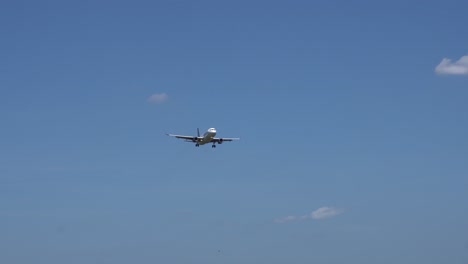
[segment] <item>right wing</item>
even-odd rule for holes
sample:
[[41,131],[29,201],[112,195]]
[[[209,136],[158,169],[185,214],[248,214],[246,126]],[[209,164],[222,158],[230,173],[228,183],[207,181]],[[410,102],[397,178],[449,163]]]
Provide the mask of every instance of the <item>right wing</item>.
[[166,134],[166,135],[180,139],[186,139],[184,140],[189,141],[196,142],[198,140],[202,139],[202,137],[191,136],[179,135],[170,134]]

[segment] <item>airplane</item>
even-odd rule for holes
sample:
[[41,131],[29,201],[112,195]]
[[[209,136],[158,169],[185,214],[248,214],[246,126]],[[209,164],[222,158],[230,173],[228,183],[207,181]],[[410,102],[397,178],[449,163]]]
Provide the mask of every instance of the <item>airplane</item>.
[[195,146],[198,147],[201,145],[207,144],[208,143],[212,143],[212,148],[216,147],[215,143],[221,144],[226,141],[229,141],[240,140],[240,138],[217,138],[215,137],[216,133],[217,132],[215,128],[209,128],[201,137],[200,134],[198,127],[197,130],[197,136],[185,136],[183,135],[165,134],[172,137],[175,137],[181,139],[185,139],[186,142],[191,142],[195,143]]

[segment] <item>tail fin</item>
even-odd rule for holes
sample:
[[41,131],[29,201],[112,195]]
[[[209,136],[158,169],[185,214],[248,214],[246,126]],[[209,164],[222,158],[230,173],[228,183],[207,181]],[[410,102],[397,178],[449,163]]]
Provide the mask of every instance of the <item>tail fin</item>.
[[198,129],[197,127],[197,134],[199,138],[200,136],[199,127]]

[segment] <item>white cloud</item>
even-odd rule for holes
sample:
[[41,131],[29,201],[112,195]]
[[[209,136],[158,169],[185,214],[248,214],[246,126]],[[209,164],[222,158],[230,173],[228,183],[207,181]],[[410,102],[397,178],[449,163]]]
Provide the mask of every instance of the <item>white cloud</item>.
[[169,96],[165,93],[155,93],[148,98],[148,102],[155,104],[159,104],[163,103],[169,99]]
[[342,210],[331,207],[322,207],[316,210],[311,213],[311,218],[317,220],[324,219],[328,218],[333,217],[342,213]]
[[458,75],[468,75],[468,56],[462,56],[458,61],[454,62],[453,63],[451,59],[445,58],[436,66],[435,71],[437,74]]
[[321,207],[311,213],[307,215],[299,216],[294,216],[292,215],[281,218],[275,219],[274,222],[279,224],[288,223],[286,222],[301,221],[310,219],[313,220],[320,220],[333,217],[338,215],[344,212],[340,209],[335,208],[331,207]]

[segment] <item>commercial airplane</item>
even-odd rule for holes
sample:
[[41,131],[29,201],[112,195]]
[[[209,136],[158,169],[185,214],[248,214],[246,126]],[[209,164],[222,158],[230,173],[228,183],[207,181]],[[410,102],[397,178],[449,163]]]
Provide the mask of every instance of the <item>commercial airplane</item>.
[[212,148],[216,147],[215,143],[221,144],[226,141],[240,140],[239,139],[241,138],[217,138],[215,137],[216,133],[217,132],[215,128],[209,128],[201,137],[200,134],[198,127],[197,130],[197,136],[187,136],[181,135],[167,134],[168,136],[175,137],[181,139],[185,139],[186,142],[191,142],[195,143],[195,146],[198,147],[201,145],[207,144],[208,143],[212,143]]

